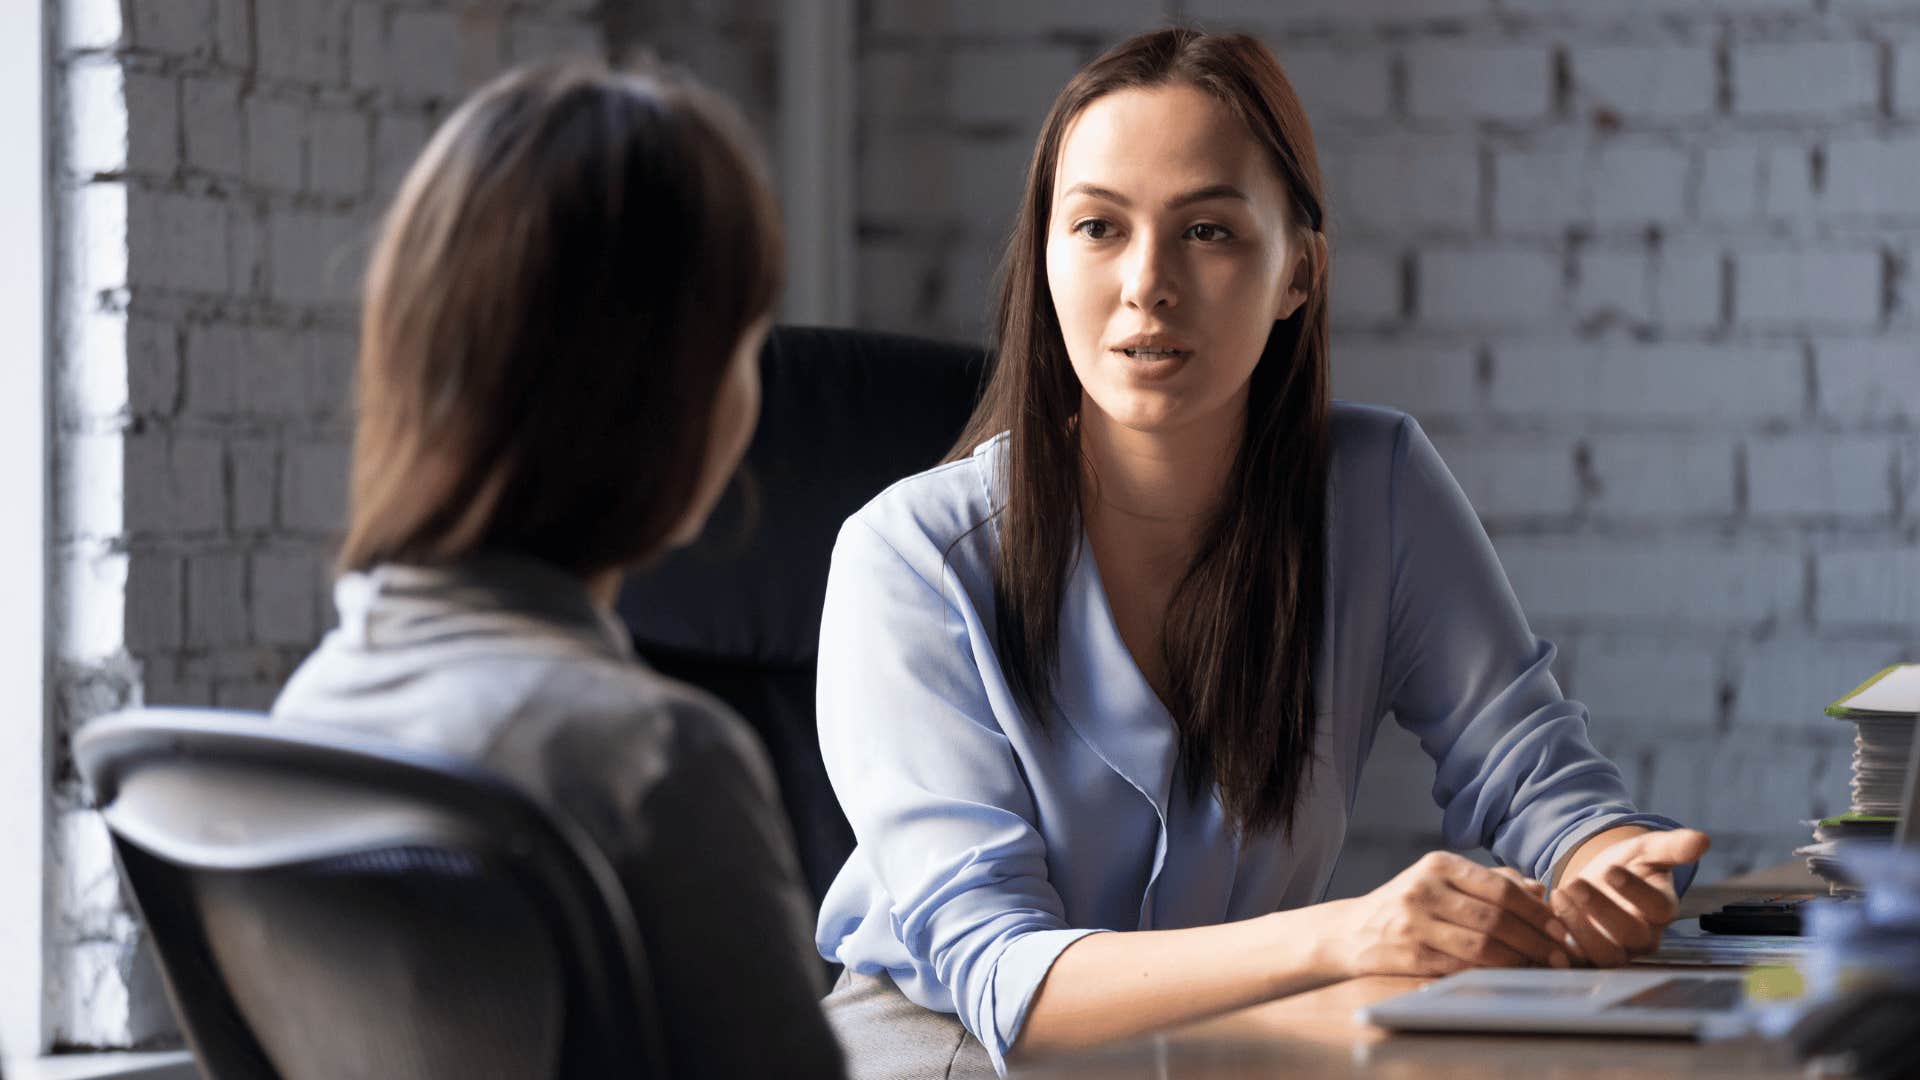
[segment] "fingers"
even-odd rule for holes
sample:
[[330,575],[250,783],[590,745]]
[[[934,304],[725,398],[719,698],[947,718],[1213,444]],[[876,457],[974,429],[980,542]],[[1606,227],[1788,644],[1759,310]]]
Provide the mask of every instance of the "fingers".
[[1486,868],[1459,856],[1450,856],[1440,862],[1439,867],[1448,883],[1460,892],[1512,914],[1531,928],[1549,946],[1561,943],[1568,932],[1545,898],[1544,887],[1532,888],[1517,873],[1505,868],[1498,870]]
[[1525,966],[1528,958],[1516,949],[1485,933],[1443,919],[1435,915],[1416,920],[1414,927],[1415,936],[1420,943],[1474,967],[1506,967]]
[[[1434,914],[1439,919],[1499,943],[1522,960],[1558,967],[1570,967],[1570,959],[1563,944],[1546,936],[1541,929],[1526,922],[1512,912],[1454,890],[1438,898],[1434,906]],[[1554,917],[1553,922],[1557,926],[1561,921]]]
[[1658,944],[1658,933],[1639,914],[1625,907],[1611,895],[1583,877],[1567,883],[1559,890],[1567,906],[1562,912],[1589,958],[1597,966],[1619,966],[1633,955],[1651,952]]
[[1604,883],[1649,923],[1662,928],[1673,920],[1678,910],[1677,898],[1670,889],[1658,886],[1623,866],[1615,866],[1607,869],[1603,876]]

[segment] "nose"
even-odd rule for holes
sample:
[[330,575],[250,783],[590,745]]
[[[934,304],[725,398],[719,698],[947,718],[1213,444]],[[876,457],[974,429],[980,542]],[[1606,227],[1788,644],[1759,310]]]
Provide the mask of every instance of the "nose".
[[1124,264],[1122,287],[1122,298],[1128,307],[1146,312],[1177,306],[1179,299],[1175,253],[1150,235],[1143,235],[1132,245]]

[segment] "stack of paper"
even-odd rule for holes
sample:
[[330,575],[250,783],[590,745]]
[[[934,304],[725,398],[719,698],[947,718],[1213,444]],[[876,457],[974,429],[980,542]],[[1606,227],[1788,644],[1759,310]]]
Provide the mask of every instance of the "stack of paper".
[[1810,870],[1830,883],[1833,892],[1849,892],[1855,889],[1841,862],[1849,846],[1889,843],[1897,828],[1908,756],[1920,721],[1920,663],[1887,668],[1825,709],[1828,715],[1855,724],[1850,812],[1815,823],[1814,843],[1796,852],[1807,857]]

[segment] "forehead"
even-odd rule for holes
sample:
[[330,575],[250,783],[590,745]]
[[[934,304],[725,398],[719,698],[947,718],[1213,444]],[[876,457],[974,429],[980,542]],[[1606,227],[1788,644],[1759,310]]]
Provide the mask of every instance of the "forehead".
[[1055,193],[1082,181],[1132,196],[1178,191],[1213,183],[1231,183],[1255,198],[1279,198],[1279,185],[1263,149],[1243,122],[1224,104],[1202,90],[1182,83],[1148,88],[1131,88],[1107,94],[1088,104],[1070,124],[1063,138],[1055,181]]

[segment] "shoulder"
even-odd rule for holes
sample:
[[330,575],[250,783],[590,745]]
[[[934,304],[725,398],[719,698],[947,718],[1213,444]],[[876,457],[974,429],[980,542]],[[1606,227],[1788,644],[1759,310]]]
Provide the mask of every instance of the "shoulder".
[[967,573],[990,564],[995,536],[994,518],[1002,503],[1000,478],[1008,438],[1004,433],[982,443],[970,455],[894,482],[844,522],[836,547],[835,563],[897,558],[933,585],[948,571]]
[[1390,407],[1336,400],[1330,407],[1330,423],[1332,450],[1332,469],[1335,475],[1370,476],[1392,468],[1397,457],[1403,454],[1409,441],[1420,430],[1417,422],[1409,413]]

